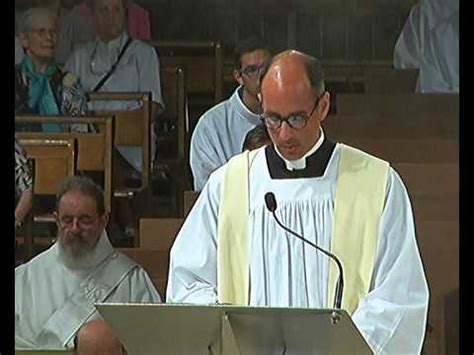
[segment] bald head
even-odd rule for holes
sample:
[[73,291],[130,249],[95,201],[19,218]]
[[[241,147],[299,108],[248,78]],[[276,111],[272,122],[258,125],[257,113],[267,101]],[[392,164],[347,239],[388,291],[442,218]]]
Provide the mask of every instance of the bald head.
[[288,50],[278,54],[268,61],[262,70],[260,78],[263,95],[264,87],[270,85],[276,85],[282,87],[287,87],[294,89],[311,90],[314,96],[318,97],[323,94],[325,90],[324,75],[321,63],[316,58],[301,52],[293,50]]

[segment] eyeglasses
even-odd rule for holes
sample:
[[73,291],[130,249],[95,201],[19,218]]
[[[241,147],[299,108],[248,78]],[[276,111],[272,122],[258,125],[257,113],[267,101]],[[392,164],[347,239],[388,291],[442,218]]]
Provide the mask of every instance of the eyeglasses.
[[276,114],[262,114],[261,117],[262,120],[268,129],[272,129],[275,130],[280,128],[283,122],[285,122],[292,128],[296,130],[303,129],[306,125],[308,120],[309,120],[317,106],[321,97],[321,95],[315,102],[309,114],[289,115],[285,117],[281,117],[280,115]]
[[75,217],[69,216],[65,216],[61,217],[57,216],[56,220],[59,226],[64,229],[69,228],[67,229],[73,228],[74,224],[74,219],[78,220],[76,221],[77,225],[80,229],[85,230],[91,229],[94,225],[98,218],[97,217],[85,216]]
[[38,29],[31,29],[31,33],[33,33],[40,37],[45,37],[48,35],[51,37],[55,37],[57,36],[57,32],[56,29],[52,29],[40,28]]
[[240,69],[239,71],[240,73],[248,76],[249,77],[258,77],[259,74],[263,67],[263,63],[262,65],[250,65],[243,69]]

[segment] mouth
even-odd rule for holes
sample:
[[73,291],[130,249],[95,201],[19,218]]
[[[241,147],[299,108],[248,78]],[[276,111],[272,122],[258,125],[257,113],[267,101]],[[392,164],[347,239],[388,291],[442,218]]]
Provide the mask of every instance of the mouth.
[[69,233],[65,235],[64,236],[64,242],[67,244],[81,244],[83,241],[82,235],[81,234],[77,234]]

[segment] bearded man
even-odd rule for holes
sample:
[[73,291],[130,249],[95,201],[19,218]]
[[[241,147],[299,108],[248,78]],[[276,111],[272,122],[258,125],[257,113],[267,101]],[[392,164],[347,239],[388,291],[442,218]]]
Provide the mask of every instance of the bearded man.
[[57,195],[55,216],[58,230],[56,243],[48,249],[31,260],[15,269],[15,348],[20,349],[75,349],[80,353],[91,353],[87,348],[101,354],[121,354],[121,345],[96,311],[94,303],[103,302],[158,303],[161,299],[146,271],[133,261],[112,247],[105,230],[108,220],[108,214],[105,210],[103,193],[100,187],[87,177],[77,176],[65,180]]

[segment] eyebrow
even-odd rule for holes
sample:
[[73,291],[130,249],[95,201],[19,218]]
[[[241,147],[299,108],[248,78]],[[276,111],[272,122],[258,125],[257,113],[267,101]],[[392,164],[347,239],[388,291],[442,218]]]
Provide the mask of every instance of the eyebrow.
[[303,111],[293,112],[288,114],[284,116],[276,112],[275,112],[269,111],[271,112],[265,112],[262,114],[275,116],[282,117],[297,116],[302,115],[306,115],[309,114],[305,111]]

